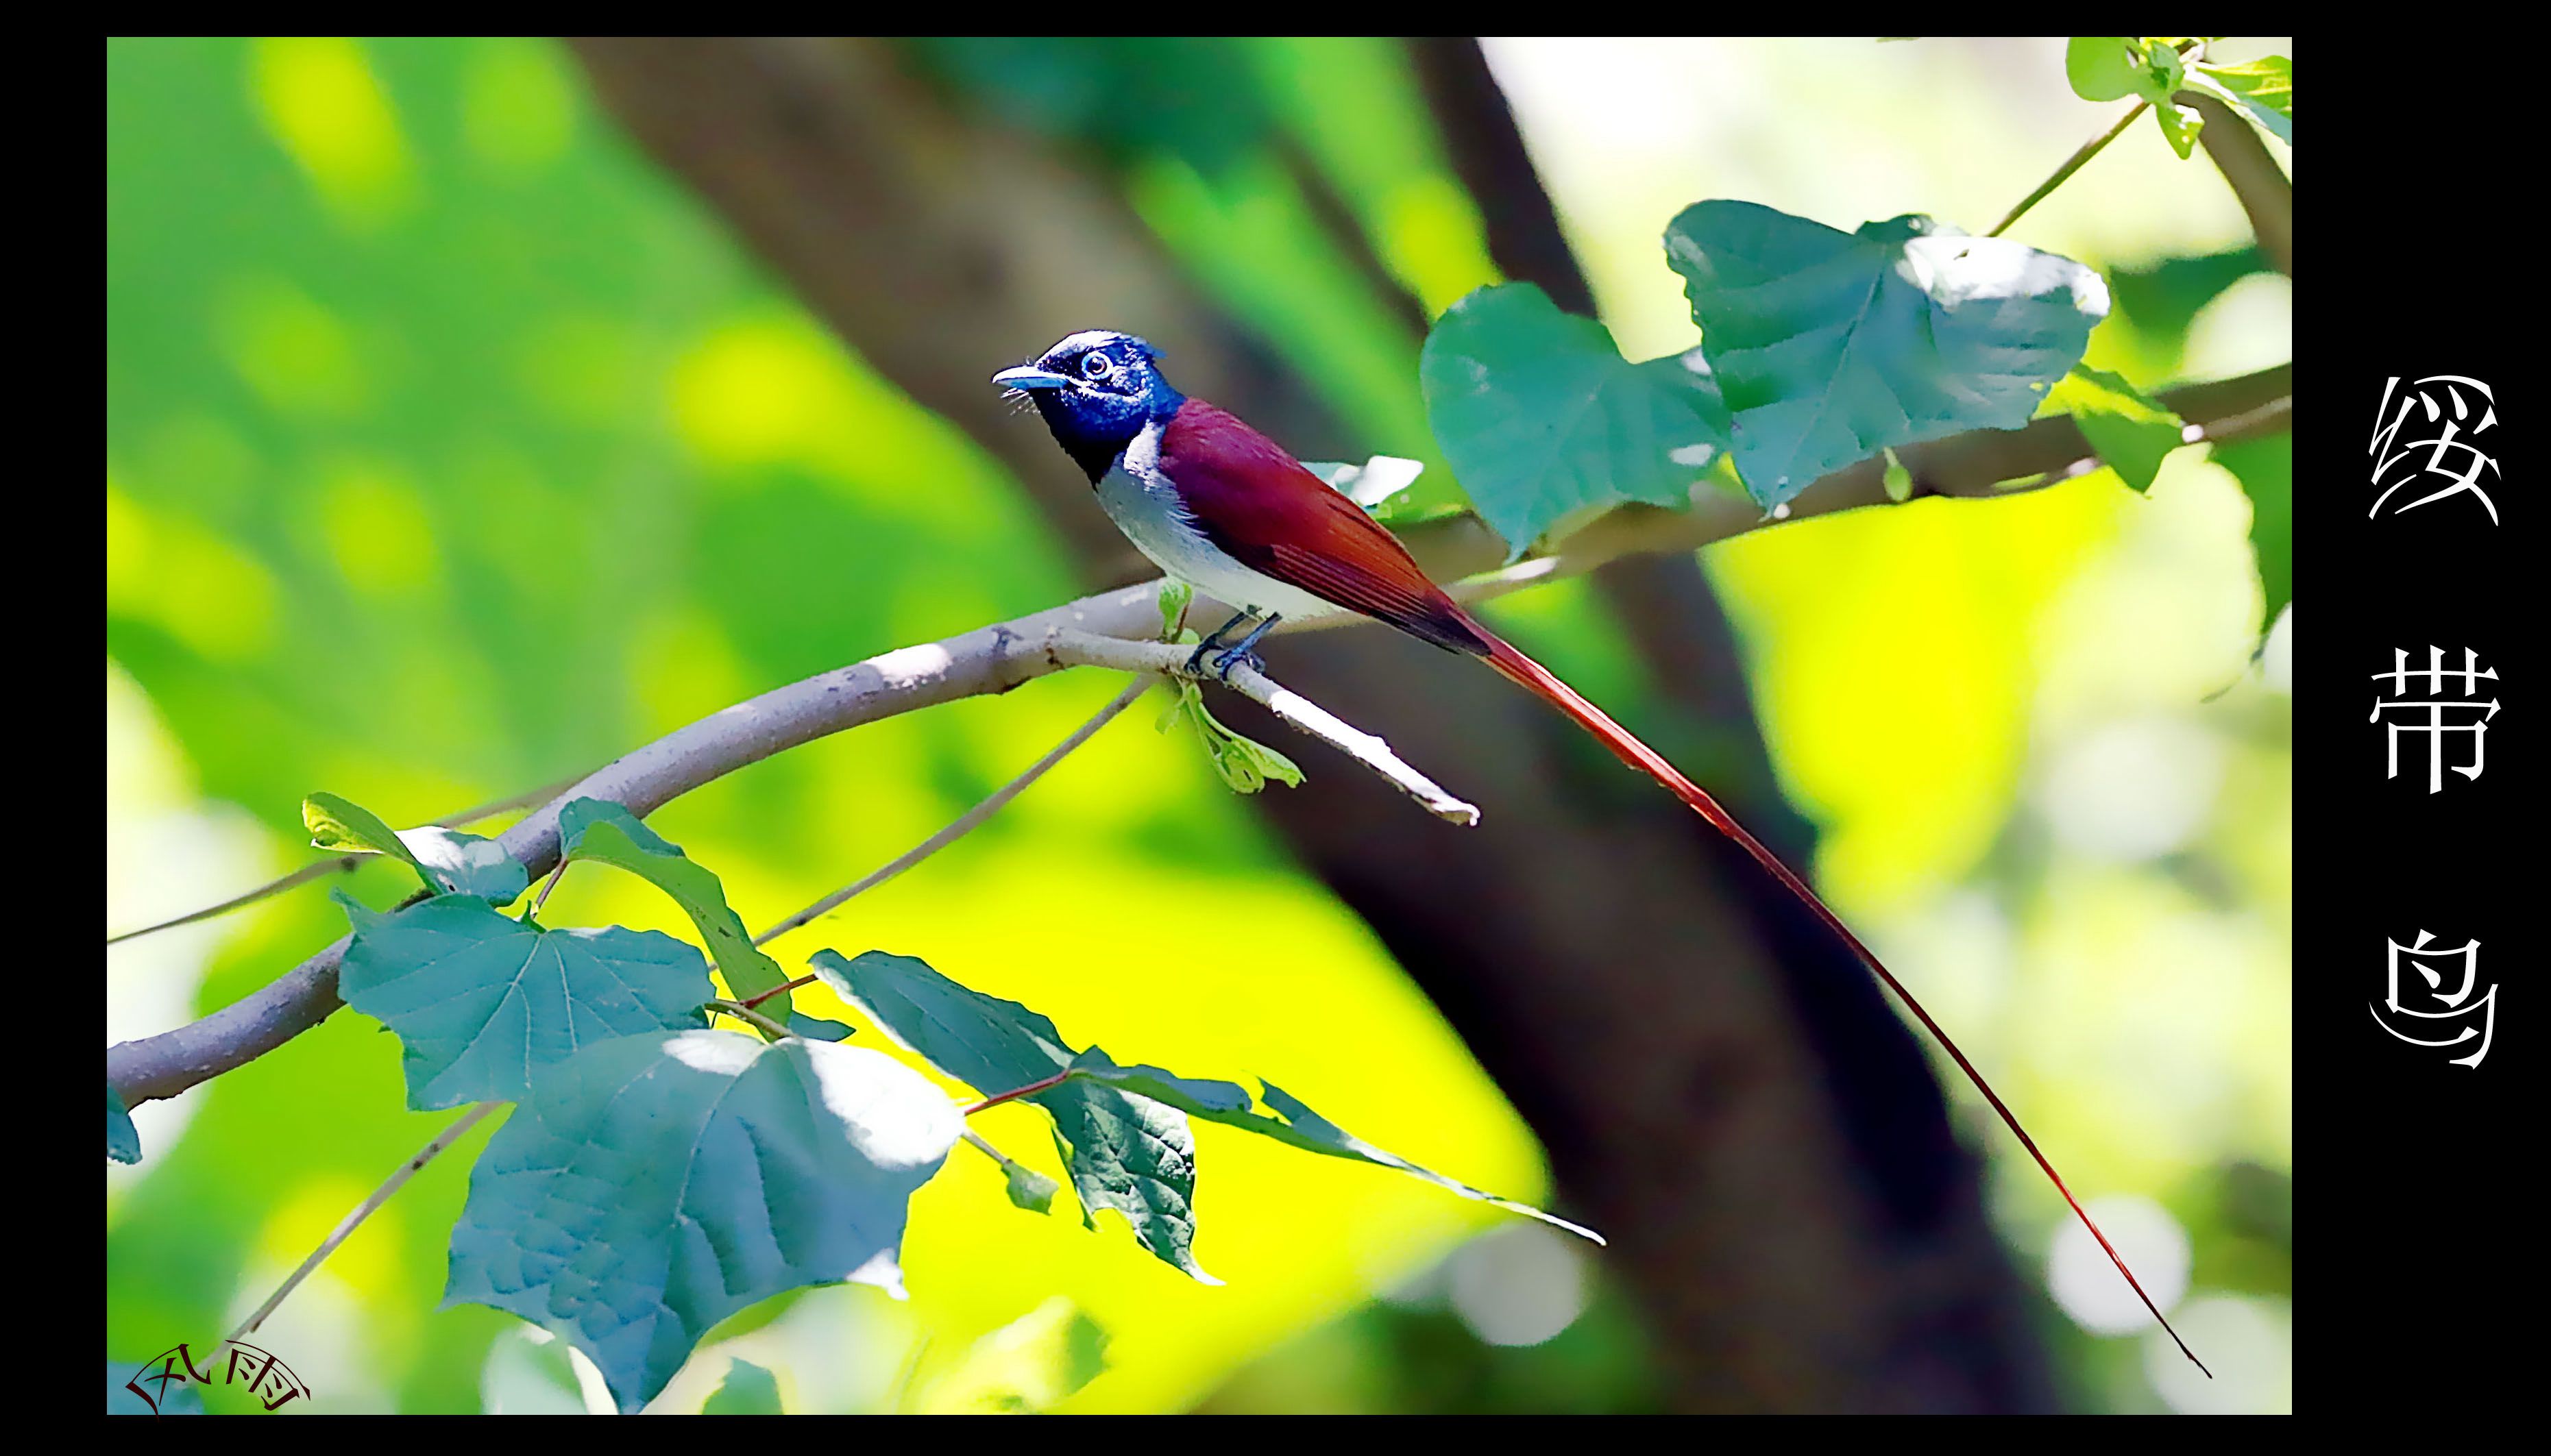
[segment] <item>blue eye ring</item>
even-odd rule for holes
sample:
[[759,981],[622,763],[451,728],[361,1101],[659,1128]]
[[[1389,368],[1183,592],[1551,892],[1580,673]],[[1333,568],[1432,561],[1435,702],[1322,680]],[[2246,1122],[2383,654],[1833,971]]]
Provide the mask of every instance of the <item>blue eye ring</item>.
[[1102,352],[1093,351],[1083,356],[1081,363],[1081,372],[1085,378],[1093,381],[1104,380],[1113,370],[1115,362]]

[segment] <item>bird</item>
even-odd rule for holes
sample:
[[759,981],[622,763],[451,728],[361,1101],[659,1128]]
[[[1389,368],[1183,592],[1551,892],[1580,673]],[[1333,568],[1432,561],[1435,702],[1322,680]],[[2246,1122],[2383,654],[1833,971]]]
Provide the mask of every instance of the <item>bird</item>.
[[1797,899],[1898,998],[1974,1083],[2185,1355],[2208,1374],[2005,1103],[1921,1004],[1811,888],[1710,796],[1608,715],[1471,615],[1425,573],[1395,535],[1280,446],[1231,413],[1171,386],[1149,341],[1127,333],[1091,329],[1067,336],[1030,363],[1000,370],[990,379],[1029,398],[1058,444],[1085,472],[1101,509],[1140,551],[1171,577],[1239,610],[1199,643],[1187,666],[1227,678],[1236,664],[1259,665],[1253,647],[1280,621],[1352,611],[1438,647],[1475,658],[1573,720],[1626,764],[1648,775],[1745,850],[1770,877]]

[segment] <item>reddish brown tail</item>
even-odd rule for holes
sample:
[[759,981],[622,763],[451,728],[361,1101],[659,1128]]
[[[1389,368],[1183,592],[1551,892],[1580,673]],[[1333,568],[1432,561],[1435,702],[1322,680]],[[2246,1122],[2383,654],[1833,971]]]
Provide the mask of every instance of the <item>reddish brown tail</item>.
[[1586,729],[1627,764],[1644,771],[1743,848],[1774,878],[1797,897],[1896,996],[1957,1063],[2039,1166],[2184,1354],[2210,1378],[2210,1372],[2184,1342],[2016,1117],[1960,1048],[1895,977],[1800,878],[1731,817],[1718,803],[1653,750],[1554,675],[1482,628],[1478,631],[1491,645],[1485,659],[1497,672],[1552,704]]

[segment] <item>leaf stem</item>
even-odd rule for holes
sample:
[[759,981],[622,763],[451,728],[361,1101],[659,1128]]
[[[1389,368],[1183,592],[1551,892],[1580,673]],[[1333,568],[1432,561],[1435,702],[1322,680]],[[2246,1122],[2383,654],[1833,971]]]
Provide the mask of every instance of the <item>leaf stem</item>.
[[964,1116],[969,1117],[996,1106],[1036,1094],[1054,1087],[1070,1079],[1073,1069],[1067,1067],[1052,1076],[1016,1089],[994,1095],[965,1110]]
[[350,1213],[319,1245],[247,1319],[230,1338],[235,1341],[252,1334],[307,1277],[374,1212],[403,1187],[405,1183],[476,1123],[505,1105],[497,1102],[479,1102],[397,1169],[381,1186]]
[[743,1003],[725,999],[713,999],[703,1003],[705,1008],[747,1022],[775,1038],[796,1035],[787,1026],[760,1013]]
[[2104,133],[2085,144],[2050,176],[2022,200],[1986,236],[1998,237],[2012,226],[2023,215],[2079,170],[2136,120],[2152,103],[2141,100]]
[[776,987],[743,1000],[740,1004],[748,1008],[757,1008],[763,1003],[770,999],[816,983],[820,978],[810,974],[787,981]]

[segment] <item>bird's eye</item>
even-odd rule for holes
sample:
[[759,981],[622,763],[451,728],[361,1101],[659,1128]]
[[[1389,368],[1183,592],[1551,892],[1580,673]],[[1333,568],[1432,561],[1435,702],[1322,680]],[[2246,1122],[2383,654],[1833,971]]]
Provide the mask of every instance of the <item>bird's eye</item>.
[[1113,371],[1114,363],[1107,355],[1099,352],[1092,352],[1083,357],[1081,368],[1084,377],[1093,380],[1103,380]]

